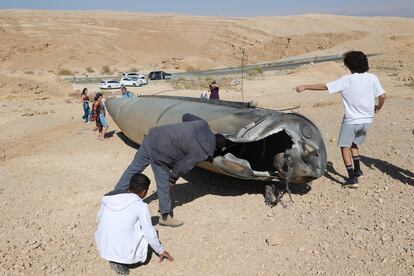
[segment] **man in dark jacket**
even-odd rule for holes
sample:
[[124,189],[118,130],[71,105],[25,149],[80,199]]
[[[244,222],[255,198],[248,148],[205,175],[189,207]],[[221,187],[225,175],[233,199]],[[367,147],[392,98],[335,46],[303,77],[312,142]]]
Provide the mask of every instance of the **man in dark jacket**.
[[155,178],[157,186],[157,194],[159,199],[160,225],[176,227],[182,225],[182,222],[173,217],[170,189],[180,177],[193,168],[198,162],[206,160],[214,156],[215,151],[221,151],[226,144],[226,140],[222,134],[214,134],[210,129],[207,122],[196,116],[187,113],[182,116],[183,123],[174,124],[151,128],[134,157],[132,162],[121,177],[114,190],[119,192],[127,190],[132,176],[137,173],[141,173],[148,165],[151,165]]

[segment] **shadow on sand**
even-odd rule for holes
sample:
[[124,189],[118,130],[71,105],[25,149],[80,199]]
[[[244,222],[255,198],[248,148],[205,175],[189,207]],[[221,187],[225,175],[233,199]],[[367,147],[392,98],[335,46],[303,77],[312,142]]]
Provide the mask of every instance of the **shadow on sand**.
[[[345,182],[346,177],[343,175],[337,172],[333,165],[334,164],[330,161],[328,161],[327,164],[325,173],[325,177],[334,182],[341,185]],[[338,178],[338,177],[344,180],[342,181],[344,182],[339,181]]]
[[[266,184],[275,184],[277,189],[281,190],[285,190],[285,184],[281,182],[268,182],[249,180],[244,180],[214,173],[204,170],[198,168],[194,168],[182,177],[188,183],[178,184],[171,191],[174,206],[180,206],[188,203],[207,194],[222,196],[240,196],[246,194],[259,194],[264,195],[265,187]],[[312,188],[306,184],[304,185],[290,185],[290,187],[292,194],[298,194],[302,195],[308,193]],[[140,145],[132,141],[121,132],[116,132],[117,136],[127,145],[138,150]],[[150,203],[158,199],[156,192],[146,197],[144,201]],[[155,216],[151,218],[154,225],[158,223],[159,217]],[[154,183],[150,185],[156,185]]]
[[116,132],[116,135],[127,145],[133,148],[138,149],[139,149],[139,144],[136,143],[132,141],[124,134],[122,133],[124,132]]
[[361,162],[371,169],[374,167],[393,178],[394,179],[408,185],[414,186],[414,173],[408,170],[399,167],[386,161],[365,156],[360,156]]
[[[414,173],[408,170],[399,167],[386,161],[365,156],[360,155],[361,162],[366,166],[371,169],[375,168],[384,173],[388,175],[394,179],[404,184],[414,186]],[[346,176],[342,175],[335,170],[331,161],[328,161],[327,164],[325,175],[328,179],[335,183],[342,184],[338,179],[338,177],[345,181]]]
[[[240,196],[246,194],[258,194],[263,195],[263,202],[265,202],[264,196],[265,186],[268,182],[249,180],[243,180],[223,175],[212,173],[208,171],[197,168],[195,168],[182,177],[188,182],[181,184],[177,184],[172,190],[172,195],[174,206],[181,206],[208,194],[213,195],[229,197],[230,196]],[[312,188],[308,185],[292,185],[290,186],[292,194],[298,194],[302,195],[308,193]],[[145,203],[150,203],[159,198],[155,192],[144,199]],[[278,189],[283,190],[285,189],[285,184],[281,182],[272,182]],[[155,217],[152,222],[157,222]]]

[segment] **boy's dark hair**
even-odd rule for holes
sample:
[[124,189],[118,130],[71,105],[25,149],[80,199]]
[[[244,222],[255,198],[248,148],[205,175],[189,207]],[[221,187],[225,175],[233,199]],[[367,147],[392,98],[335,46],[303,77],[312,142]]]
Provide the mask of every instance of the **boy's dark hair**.
[[368,71],[369,69],[368,61],[367,57],[363,52],[359,51],[350,51],[346,53],[345,53],[343,57],[343,60],[345,65],[351,72],[352,73],[364,73]]
[[132,176],[130,181],[129,190],[134,193],[139,193],[149,188],[150,182],[149,178],[145,175],[140,173],[137,173]]

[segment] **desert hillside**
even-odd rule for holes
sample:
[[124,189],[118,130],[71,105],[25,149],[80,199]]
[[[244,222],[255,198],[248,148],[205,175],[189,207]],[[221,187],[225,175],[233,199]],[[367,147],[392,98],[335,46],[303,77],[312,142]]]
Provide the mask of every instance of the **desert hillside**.
[[184,71],[206,69],[240,65],[241,48],[246,48],[246,63],[254,63],[277,60],[286,57],[308,54],[320,54],[326,52],[340,52],[350,48],[362,48],[372,52],[376,50],[371,43],[387,38],[391,35],[413,35],[412,20],[397,18],[364,18],[326,15],[314,15],[282,17],[232,18],[201,17],[112,12],[67,12],[45,11],[3,10],[0,14],[0,31],[2,38],[0,49],[0,72],[36,72],[51,73],[100,74],[103,66],[108,65],[111,70],[123,71],[133,68],[146,71],[159,68],[174,71]]

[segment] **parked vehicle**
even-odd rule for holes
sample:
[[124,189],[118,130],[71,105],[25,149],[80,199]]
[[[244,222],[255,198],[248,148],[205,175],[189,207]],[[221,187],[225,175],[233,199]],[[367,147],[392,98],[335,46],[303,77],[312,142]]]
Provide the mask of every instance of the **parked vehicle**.
[[115,80],[102,80],[98,85],[99,88],[102,89],[119,89],[121,87],[121,83],[119,81]]
[[135,78],[141,80],[142,84],[146,85],[147,83],[148,85],[148,82],[144,75],[140,74],[137,72],[128,72],[123,74],[123,78],[131,78],[131,79]]
[[163,71],[154,71],[149,73],[148,78],[151,80],[156,80],[167,79],[171,79],[171,74],[169,73],[167,73]]
[[148,80],[144,77],[146,76],[141,75],[140,76],[132,77],[130,78],[133,80],[137,80],[137,79],[142,82],[143,85],[147,85],[148,84]]
[[126,86],[132,86],[137,87],[138,85],[138,87],[143,85],[143,83],[140,79],[136,78],[127,78],[125,77],[120,80],[120,84]]

